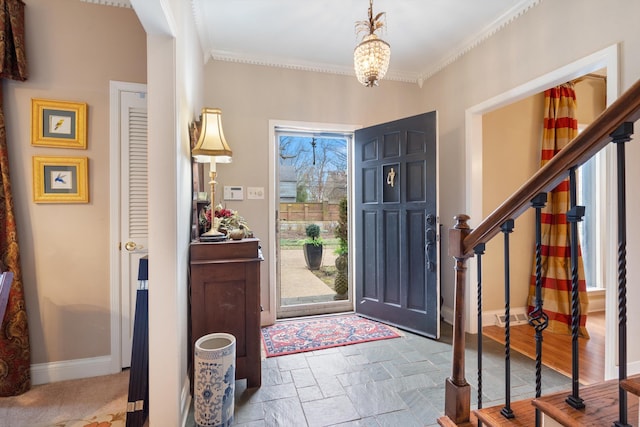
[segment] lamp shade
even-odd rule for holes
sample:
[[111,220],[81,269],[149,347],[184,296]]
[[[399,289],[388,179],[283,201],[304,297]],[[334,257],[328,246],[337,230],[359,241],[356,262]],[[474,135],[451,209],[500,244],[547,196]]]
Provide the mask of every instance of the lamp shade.
[[203,108],[202,111],[200,132],[198,140],[192,151],[192,156],[196,158],[196,161],[226,163],[231,162],[232,152],[224,136],[221,120],[221,110],[217,108]]
[[378,86],[378,81],[382,79],[386,73],[389,65],[391,51],[388,43],[380,39],[374,34],[370,34],[354,49],[354,67],[358,81],[367,87]]

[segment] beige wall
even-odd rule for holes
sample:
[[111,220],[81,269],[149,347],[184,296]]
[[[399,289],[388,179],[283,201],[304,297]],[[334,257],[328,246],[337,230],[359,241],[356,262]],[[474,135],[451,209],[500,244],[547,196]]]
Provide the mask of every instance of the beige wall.
[[[485,190],[483,194],[483,216],[487,216],[535,173],[539,169],[542,132],[542,120],[544,112],[544,95],[540,93],[483,115],[483,183]],[[527,305],[528,290],[533,266],[535,239],[534,210],[529,210],[516,220],[514,231],[510,236],[510,253],[511,303],[513,307],[522,307]],[[605,109],[605,85],[602,79],[586,78],[575,85],[577,104],[576,116],[580,124],[588,124]],[[501,290],[504,284],[503,236],[489,242],[483,262],[484,284],[486,290]],[[483,301],[485,310],[500,310],[504,308],[504,298],[501,292],[487,292]]]
[[[487,216],[536,172],[539,168],[544,96],[539,94],[483,115],[483,215]],[[521,307],[526,305],[533,250],[535,242],[534,213],[529,211],[515,221],[514,232],[509,236],[510,254],[511,303],[513,307]],[[484,310],[498,310],[504,308],[504,298],[503,294],[504,278],[503,237],[499,236],[488,243],[483,261],[483,283],[485,291]]]
[[229,208],[238,210],[246,219],[257,237],[261,239],[265,257],[261,270],[262,292],[261,298],[264,309],[269,310],[268,290],[270,261],[267,249],[271,243],[268,238],[269,196],[268,192],[269,120],[299,121],[368,126],[424,112],[420,102],[420,91],[417,85],[383,80],[377,88],[367,88],[361,85],[351,76],[343,76],[217,61],[210,61],[205,68],[205,105],[222,109],[225,136],[233,152],[233,164],[218,164],[216,201],[224,185],[261,186],[267,190],[264,200],[247,200],[236,202],[224,202]]
[[[620,89],[625,90],[640,77],[640,36],[635,18],[640,12],[640,3],[632,0],[621,0],[614,3],[608,3],[595,0],[568,0],[560,2],[543,1],[437,74],[425,81],[423,89],[424,110],[439,109],[441,184],[441,216],[445,230],[453,225],[453,216],[464,211],[466,206],[465,181],[465,112],[472,107],[506,93],[526,83],[612,45],[619,45]],[[443,260],[443,295],[445,308],[453,308],[453,262],[448,269]],[[630,260],[640,255],[640,227],[631,220],[628,230],[630,237],[627,248]],[[633,164],[640,158],[640,145],[627,143],[627,161]],[[632,263],[628,266],[629,284],[640,278],[640,266]],[[627,182],[639,182],[640,168],[627,168]],[[627,201],[629,213],[640,208],[640,200],[636,198]],[[631,360],[640,360],[640,347],[633,348]],[[637,301],[640,296],[640,287],[628,290]],[[629,313],[631,321],[640,324],[640,315]],[[471,218],[470,225],[475,227],[482,218]],[[447,253],[447,240],[443,240],[443,254]],[[554,29],[562,29],[560,37]]]
[[[30,78],[25,82],[3,82],[8,144],[17,221],[32,353],[31,359],[34,364],[110,355],[109,216],[109,81],[146,82],[145,36],[133,10],[93,5],[73,0],[26,0],[25,16],[27,51]],[[88,106],[88,150],[78,150],[30,146],[31,98],[40,98],[86,102]],[[48,156],[87,156],[89,160],[89,184],[90,202],[86,204],[37,204],[32,201],[32,171],[31,160],[33,155]]]
[[192,194],[191,183],[191,162],[188,127],[202,108],[203,68],[203,54],[197,39],[191,3],[183,0],[153,1],[131,0],[147,35],[147,66],[149,161],[149,353],[149,376],[150,426],[183,426],[188,414],[191,400],[187,370],[189,341],[187,331],[188,280],[191,207]]
[[606,107],[606,83],[605,79],[601,78],[585,76],[584,78],[579,80],[575,85],[577,110],[576,108],[576,117],[579,124],[590,124],[597,116],[603,112]]

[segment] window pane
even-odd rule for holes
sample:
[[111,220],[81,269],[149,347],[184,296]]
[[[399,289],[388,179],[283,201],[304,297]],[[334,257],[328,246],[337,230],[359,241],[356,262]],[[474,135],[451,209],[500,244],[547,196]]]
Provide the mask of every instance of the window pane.
[[598,279],[597,270],[597,265],[598,259],[596,241],[596,235],[598,216],[597,202],[596,163],[596,158],[594,157],[578,169],[578,204],[585,207],[585,215],[582,221],[578,223],[579,240],[583,259],[587,288],[593,288],[601,286]]

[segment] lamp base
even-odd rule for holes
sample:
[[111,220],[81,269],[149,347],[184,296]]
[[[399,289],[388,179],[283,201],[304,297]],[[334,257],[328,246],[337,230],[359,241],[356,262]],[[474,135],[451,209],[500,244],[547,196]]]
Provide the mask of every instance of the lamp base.
[[227,239],[227,235],[219,231],[212,228],[208,231],[200,235],[200,241],[205,242],[214,242],[223,241]]

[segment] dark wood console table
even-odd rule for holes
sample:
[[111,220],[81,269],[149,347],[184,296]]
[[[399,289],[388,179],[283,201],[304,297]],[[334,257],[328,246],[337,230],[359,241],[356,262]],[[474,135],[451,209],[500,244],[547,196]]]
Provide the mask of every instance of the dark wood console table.
[[[212,243],[192,242],[190,248],[190,264],[191,276],[190,285],[191,335],[190,342],[191,348],[189,354],[192,355],[196,340],[204,335],[217,332],[231,333],[236,339],[236,379],[247,378],[247,387],[259,387],[261,383],[260,296],[260,263],[262,259],[259,249],[259,240],[255,238],[246,238],[238,241],[232,240]],[[191,381],[193,385],[193,370],[190,369]]]

